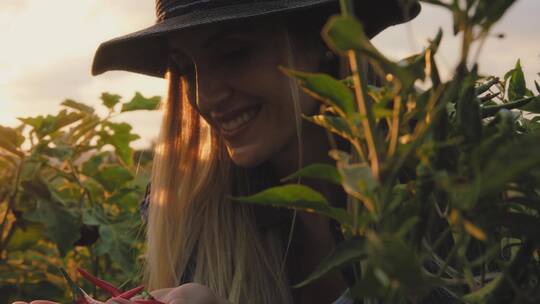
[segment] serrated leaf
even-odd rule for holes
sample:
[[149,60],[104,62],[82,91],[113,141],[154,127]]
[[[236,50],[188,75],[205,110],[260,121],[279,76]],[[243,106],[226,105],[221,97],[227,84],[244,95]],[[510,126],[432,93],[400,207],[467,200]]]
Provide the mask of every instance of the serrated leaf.
[[287,177],[282,180],[285,181],[290,181],[300,177],[305,178],[310,178],[322,180],[332,183],[340,185],[341,183],[341,177],[338,172],[335,166],[319,163],[321,164],[312,164],[305,167]]
[[103,225],[99,225],[99,239],[95,245],[96,255],[109,255],[112,260],[119,265],[123,272],[129,274],[136,268],[135,257],[135,251],[131,244],[133,243],[132,231],[133,231],[130,225],[126,223],[115,223],[117,224]]
[[120,166],[114,165],[105,167],[98,172],[95,177],[103,186],[107,191],[111,192],[122,187],[129,181],[133,179],[133,175],[126,169]]
[[105,92],[101,94],[101,98],[103,105],[110,109],[114,108],[114,106],[120,102],[121,97],[120,95],[112,94]]
[[131,101],[122,105],[121,113],[122,112],[141,110],[156,110],[161,100],[161,96],[156,96],[149,98],[145,98],[141,93],[137,92],[136,93],[134,97],[133,97]]
[[83,103],[80,103],[75,101],[71,99],[67,99],[61,103],[61,105],[75,109],[81,112],[90,114],[94,113],[94,108]]
[[336,220],[340,223],[348,225],[352,224],[352,218],[344,209],[331,207],[325,198],[318,192],[304,185],[285,185],[267,189],[251,196],[245,197],[234,197],[233,200],[241,202],[262,205],[267,205],[276,207],[280,207],[303,210],[309,212],[314,212],[325,215]]
[[343,114],[349,115],[355,112],[355,102],[353,93],[348,87],[338,80],[329,75],[318,73],[308,73],[296,71],[284,68],[282,69],[286,74],[299,80],[302,87],[309,93],[325,103],[331,106],[337,107]]
[[91,177],[95,176],[98,172],[99,171],[99,167],[104,161],[102,153],[97,155],[93,155],[90,159],[83,163],[82,168],[82,173],[86,175]]
[[6,127],[0,125],[0,148],[4,149],[16,155],[21,156],[24,154],[19,150],[20,145],[24,142],[24,138],[21,134],[12,128]]
[[293,286],[293,288],[300,288],[310,284],[322,278],[326,275],[341,269],[346,266],[359,260],[366,255],[364,247],[364,241],[358,240],[347,240],[338,244],[334,250],[318,264],[317,268],[303,281]]
[[36,223],[27,224],[25,228],[18,227],[13,234],[8,245],[8,250],[12,252],[15,251],[23,251],[28,249],[36,245],[36,243],[44,237],[43,235],[44,227],[42,224]]
[[133,151],[130,146],[130,143],[140,138],[137,134],[131,133],[132,128],[129,124],[125,123],[116,123],[108,122],[104,125],[113,133],[107,131],[103,131],[99,132],[101,144],[111,144],[115,149],[116,154],[128,165],[131,165],[133,161]]
[[24,214],[24,218],[25,218],[31,221],[42,223],[46,228],[45,233],[57,246],[62,257],[65,256],[68,251],[72,248],[74,243],[80,238],[80,231],[79,233],[80,222],[78,218],[61,204],[42,198],[38,198],[36,208],[34,211]]

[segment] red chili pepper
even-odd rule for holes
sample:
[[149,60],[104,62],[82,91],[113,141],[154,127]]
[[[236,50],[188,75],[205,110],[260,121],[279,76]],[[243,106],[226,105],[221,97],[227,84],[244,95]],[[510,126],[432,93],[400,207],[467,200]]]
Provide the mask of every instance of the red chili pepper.
[[162,302],[155,300],[151,300],[147,299],[143,300],[142,299],[140,300],[134,300],[134,303],[141,304],[164,304],[166,303]]
[[122,292],[118,289],[109,283],[105,281],[95,277],[83,269],[78,267],[77,270],[82,276],[91,282],[98,287],[102,289],[107,292],[113,296],[119,296]]
[[144,286],[140,285],[142,286],[139,286],[129,290],[122,293],[117,296],[118,297],[126,299],[129,299],[133,297],[139,293],[144,290]]

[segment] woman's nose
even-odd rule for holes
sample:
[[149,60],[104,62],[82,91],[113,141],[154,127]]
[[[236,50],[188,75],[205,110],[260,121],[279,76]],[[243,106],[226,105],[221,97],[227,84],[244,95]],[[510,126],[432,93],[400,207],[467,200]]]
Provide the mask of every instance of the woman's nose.
[[197,105],[201,113],[208,113],[211,111],[220,111],[220,108],[224,106],[224,102],[230,98],[232,90],[227,81],[227,78],[225,74],[216,70],[200,68],[201,69],[197,69]]

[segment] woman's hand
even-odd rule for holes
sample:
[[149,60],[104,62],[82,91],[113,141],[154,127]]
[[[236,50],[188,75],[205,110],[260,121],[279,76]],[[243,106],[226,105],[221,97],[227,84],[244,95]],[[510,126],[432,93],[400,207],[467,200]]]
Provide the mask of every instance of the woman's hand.
[[[187,283],[175,288],[166,288],[152,291],[151,294],[156,300],[168,304],[229,304],[229,302],[224,299],[217,296],[211,289],[204,285],[196,283]],[[121,298],[115,298],[113,297],[105,302],[105,304],[137,304],[136,299],[129,300]],[[15,302],[12,304],[60,304],[55,302],[40,300],[29,302]],[[95,303],[104,303],[95,300]]]
[[[152,296],[159,301],[168,304],[230,304],[226,300],[219,297],[209,288],[204,285],[196,283],[187,283],[175,288],[170,288],[155,290],[151,292]],[[111,304],[115,302],[119,304],[135,304],[136,302],[128,300],[116,298],[113,298],[106,303]]]

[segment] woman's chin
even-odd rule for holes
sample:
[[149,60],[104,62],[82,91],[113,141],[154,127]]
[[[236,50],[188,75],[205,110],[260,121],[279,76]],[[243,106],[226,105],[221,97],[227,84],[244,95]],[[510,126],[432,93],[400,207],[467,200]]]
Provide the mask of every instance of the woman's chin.
[[252,168],[257,166],[267,160],[267,156],[262,154],[260,149],[257,149],[256,145],[247,145],[249,146],[235,147],[231,147],[227,146],[228,153],[233,163],[240,167],[247,168]]

